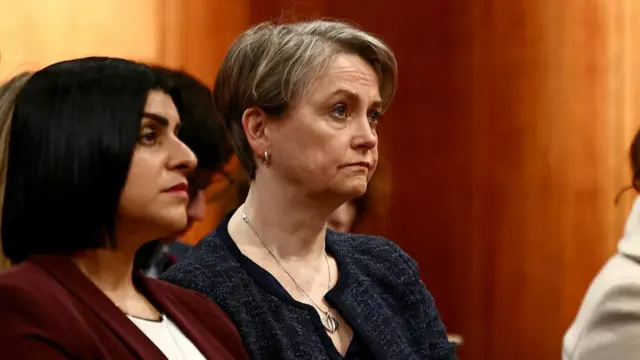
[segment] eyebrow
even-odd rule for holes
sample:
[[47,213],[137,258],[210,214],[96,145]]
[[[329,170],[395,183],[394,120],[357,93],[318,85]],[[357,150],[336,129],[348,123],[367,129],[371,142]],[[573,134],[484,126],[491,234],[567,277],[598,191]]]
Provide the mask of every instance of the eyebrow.
[[[356,102],[360,102],[361,98],[358,94],[348,90],[344,89],[339,89],[335,91],[334,91],[331,96],[335,96],[340,95],[347,97],[350,101]],[[376,100],[370,105],[373,107],[382,108],[383,104],[382,100]]]
[[169,120],[165,117],[157,114],[145,112],[142,113],[143,118],[147,118],[152,120],[156,122],[162,126],[167,127],[169,124]]

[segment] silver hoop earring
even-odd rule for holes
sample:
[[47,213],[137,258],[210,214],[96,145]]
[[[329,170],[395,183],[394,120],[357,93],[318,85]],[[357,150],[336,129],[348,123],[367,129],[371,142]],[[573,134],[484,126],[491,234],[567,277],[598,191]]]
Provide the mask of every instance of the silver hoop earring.
[[264,164],[268,164],[269,160],[269,154],[268,150],[265,150],[262,157],[262,161]]

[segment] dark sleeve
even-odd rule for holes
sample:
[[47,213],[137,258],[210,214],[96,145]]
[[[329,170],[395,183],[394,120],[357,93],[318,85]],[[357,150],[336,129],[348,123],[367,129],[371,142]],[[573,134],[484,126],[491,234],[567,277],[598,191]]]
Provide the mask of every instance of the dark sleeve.
[[426,326],[428,341],[429,352],[435,356],[434,360],[453,360],[457,359],[454,346],[448,340],[444,325],[441,320],[433,298],[426,288],[422,281],[418,280],[418,288],[419,298],[421,302],[421,320]]
[[211,300],[216,300],[211,297],[214,284],[211,273],[196,261],[190,259],[186,261],[177,263],[177,264],[171,267],[160,276],[159,279],[173,284],[186,289],[194,291],[205,296]]
[[[411,274],[413,288],[411,292],[414,294],[412,303],[414,313],[418,315],[415,323],[419,326],[424,326],[424,339],[415,339],[421,342],[425,341],[432,360],[457,360],[454,345],[449,342],[444,325],[437,310],[434,299],[420,278],[419,273],[418,266],[415,260],[414,260],[394,243],[394,247],[399,257],[403,259]],[[414,332],[413,336],[419,336],[419,332]]]
[[0,285],[0,359],[34,359],[63,360],[74,359],[71,355],[52,338],[56,328],[54,315],[47,316],[42,306],[27,291],[4,285]]
[[0,348],[5,349],[0,352],[0,358],[7,359],[36,359],[59,360],[68,360],[75,359],[61,349],[54,344],[43,338],[39,338],[34,336],[22,335],[18,335],[8,336],[0,331]]

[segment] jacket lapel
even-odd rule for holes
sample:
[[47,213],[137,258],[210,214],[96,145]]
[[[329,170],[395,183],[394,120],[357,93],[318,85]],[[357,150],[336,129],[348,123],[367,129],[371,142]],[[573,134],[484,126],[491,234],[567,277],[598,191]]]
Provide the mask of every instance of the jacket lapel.
[[155,286],[154,283],[161,280],[150,279],[136,273],[135,279],[139,282],[138,287],[157,303],[157,304],[165,313],[177,326],[202,354],[206,359],[226,359],[222,354],[227,354],[232,358],[226,349],[217,341],[212,341],[212,336],[208,330],[202,324],[203,319],[196,318],[186,309],[172,296],[173,294]]
[[141,359],[167,359],[160,350],[125,316],[107,296],[102,293],[75,265],[68,256],[60,255],[37,255],[29,258],[28,260],[46,272],[88,309],[94,313],[122,342],[126,346]]

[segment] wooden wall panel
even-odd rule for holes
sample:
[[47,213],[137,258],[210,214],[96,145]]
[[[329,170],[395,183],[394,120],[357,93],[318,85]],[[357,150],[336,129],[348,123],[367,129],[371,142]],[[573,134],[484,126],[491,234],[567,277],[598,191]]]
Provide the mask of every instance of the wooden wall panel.
[[[203,82],[212,86],[218,69],[232,41],[250,26],[250,4],[248,0],[236,0],[232,1],[218,0],[190,0],[182,3],[180,20],[182,34],[180,35],[181,45],[175,52],[179,54],[180,67],[199,78]],[[210,231],[214,229],[225,214],[235,203],[235,186],[222,177],[216,177],[214,184],[207,190],[208,197],[212,199],[207,206],[207,214],[205,220],[195,223],[192,229],[181,239],[185,242],[195,244]],[[239,164],[234,157],[228,165],[226,170],[238,179],[242,174]]]
[[[638,126],[638,53],[631,40],[639,28],[640,7],[627,0],[513,2],[508,0],[397,1],[325,0],[314,8],[320,15],[350,20],[379,35],[395,49],[400,65],[400,91],[380,129],[382,151],[391,166],[394,186],[387,224],[381,233],[402,245],[419,262],[423,279],[432,291],[450,331],[462,334],[466,342],[459,354],[463,360],[559,359],[562,335],[572,319],[589,282],[614,249],[634,194],[628,193],[617,207],[614,203],[615,194],[628,183],[627,147]],[[292,12],[292,1],[252,1],[252,23]]]
[[157,20],[162,10],[162,1],[150,0],[129,1],[125,0],[97,1],[69,0],[46,1],[30,0],[18,1],[0,0],[0,79],[4,79],[25,70],[34,70],[61,60],[93,55],[105,55],[126,57],[144,61],[160,61],[160,38],[162,24]]
[[[420,264],[423,278],[434,295],[450,331],[462,334],[466,342],[460,353],[461,359],[552,359],[560,356],[560,341],[592,277],[613,250],[634,194],[626,194],[617,207],[613,202],[616,193],[628,183],[626,148],[638,126],[640,54],[633,40],[639,29],[640,5],[628,0],[514,2],[507,0],[394,1],[280,0],[246,0],[230,2],[221,0],[153,0],[93,2],[64,0],[54,2],[0,0],[0,79],[62,59],[91,55],[121,56],[183,68],[210,85],[228,44],[250,24],[266,20],[327,16],[351,20],[383,38],[396,50],[400,67],[399,94],[381,128],[381,152],[390,165],[393,179],[392,201],[381,233],[402,245]],[[210,204],[208,220],[196,225],[185,239],[193,243],[215,226],[231,198]],[[237,174],[237,163],[233,161],[228,170]]]
[[[249,5],[248,0],[229,1],[193,0],[184,1],[176,0],[164,0],[172,10],[165,12],[169,18],[167,22],[180,24],[174,29],[165,28],[166,38],[175,38],[174,41],[165,41],[166,45],[175,47],[167,52],[175,56],[174,63],[181,68],[194,75],[207,84],[212,86],[219,66],[225,54],[228,47],[235,38],[247,28],[249,20]],[[171,17],[175,21],[170,21]]]

